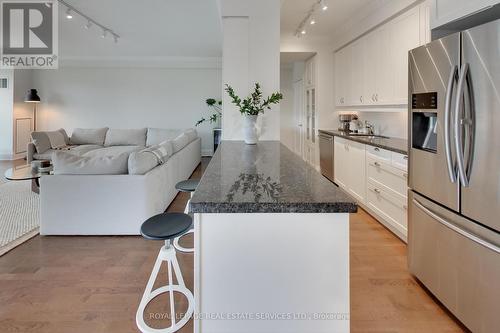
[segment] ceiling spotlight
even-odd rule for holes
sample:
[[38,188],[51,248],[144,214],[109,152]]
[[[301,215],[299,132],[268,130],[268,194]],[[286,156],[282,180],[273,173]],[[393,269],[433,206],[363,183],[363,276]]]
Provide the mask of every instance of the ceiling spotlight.
[[307,34],[306,33],[306,30],[302,30],[301,33],[303,35]]
[[314,18],[313,17],[310,21],[311,26],[312,25],[316,24],[316,22]]
[[71,14],[71,9],[68,8],[66,12],[66,18],[68,19],[72,19],[73,17],[72,12]]
[[328,6],[325,0],[321,0],[320,5],[322,10],[325,11],[328,9]]
[[92,23],[89,19],[87,23],[84,27],[84,28],[88,30],[92,25]]
[[103,29],[102,33],[101,38],[106,38],[107,34],[107,30],[105,29]]

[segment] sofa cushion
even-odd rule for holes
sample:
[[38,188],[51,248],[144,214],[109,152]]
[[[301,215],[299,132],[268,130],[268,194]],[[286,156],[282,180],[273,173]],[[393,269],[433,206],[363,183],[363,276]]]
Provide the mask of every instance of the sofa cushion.
[[61,128],[57,131],[61,132],[64,138],[64,140],[67,146],[68,144],[69,146],[70,142],[69,136],[68,136],[66,131],[62,128]]
[[70,143],[74,145],[92,144],[95,145],[103,145],[105,140],[106,134],[109,128],[105,127],[103,128],[93,129],[89,129],[75,128],[70,139]]
[[195,140],[198,136],[196,129],[190,128],[192,129],[188,129],[183,133],[187,135],[190,143],[191,142]]
[[60,130],[56,131],[50,131],[46,132],[47,136],[48,136],[51,147],[53,149],[63,148],[67,146],[64,135],[63,134]]
[[51,149],[51,144],[46,132],[32,132],[31,135],[32,141],[35,146],[36,150],[36,153],[41,154],[45,153],[47,150]]
[[142,128],[140,129],[109,129],[106,135],[104,146],[140,146],[144,147],[146,144],[146,136],[147,128]]
[[148,128],[147,131],[147,135],[146,146],[151,147],[149,146],[157,145],[165,141],[174,139],[184,131],[177,129],[170,129],[152,128]]
[[102,147],[99,149],[92,150],[86,153],[82,154],[82,156],[94,157],[115,156],[122,154],[127,154],[127,156],[131,153],[135,151],[139,151],[145,147],[137,146],[111,146],[109,147]]
[[66,175],[108,175],[127,174],[128,168],[128,154],[122,154],[115,156],[94,157],[78,156],[65,151],[55,151],[52,157],[53,169],[53,173],[56,175],[68,174]]
[[128,164],[128,168],[129,174],[144,174],[151,170],[157,166],[166,162],[173,154],[173,147],[171,141],[167,140],[158,145],[155,145],[142,150],[138,152],[134,152],[130,154]]
[[182,133],[172,141],[173,149],[174,153],[178,152],[190,143],[189,138],[185,133]]
[[104,148],[100,145],[92,145],[88,144],[90,145],[80,145],[70,146],[68,152],[78,156],[81,156],[91,151]]
[[51,160],[52,158],[52,154],[58,150],[53,149],[49,149],[42,153],[35,152],[33,155],[33,159],[38,160]]

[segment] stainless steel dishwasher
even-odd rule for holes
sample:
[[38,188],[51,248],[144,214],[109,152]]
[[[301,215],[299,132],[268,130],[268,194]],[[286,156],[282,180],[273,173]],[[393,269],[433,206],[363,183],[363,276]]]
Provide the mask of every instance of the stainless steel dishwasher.
[[319,137],[320,162],[321,173],[326,177],[334,183],[334,139],[333,135],[325,134],[327,133],[320,132]]

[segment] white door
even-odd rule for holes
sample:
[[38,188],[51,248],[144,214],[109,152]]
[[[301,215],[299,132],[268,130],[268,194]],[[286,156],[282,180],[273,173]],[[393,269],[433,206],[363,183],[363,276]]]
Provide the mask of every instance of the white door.
[[293,86],[294,92],[294,120],[295,124],[294,135],[294,152],[300,156],[303,156],[304,133],[305,129],[304,124],[304,88],[303,79],[298,81],[294,82]]

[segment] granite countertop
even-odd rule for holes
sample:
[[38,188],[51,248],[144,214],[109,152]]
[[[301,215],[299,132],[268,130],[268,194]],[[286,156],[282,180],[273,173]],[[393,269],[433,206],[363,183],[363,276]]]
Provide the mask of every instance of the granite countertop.
[[362,136],[353,136],[341,131],[337,130],[319,130],[319,132],[332,135],[342,137],[354,141],[366,144],[388,150],[392,151],[406,155],[408,154],[408,142],[406,139],[394,138],[382,137],[370,138]]
[[248,145],[240,141],[223,141],[217,150],[206,170],[190,202],[190,211],[194,213],[352,213],[357,211],[357,205],[353,199],[341,189],[334,185],[308,164],[278,141],[262,141],[255,145]]

